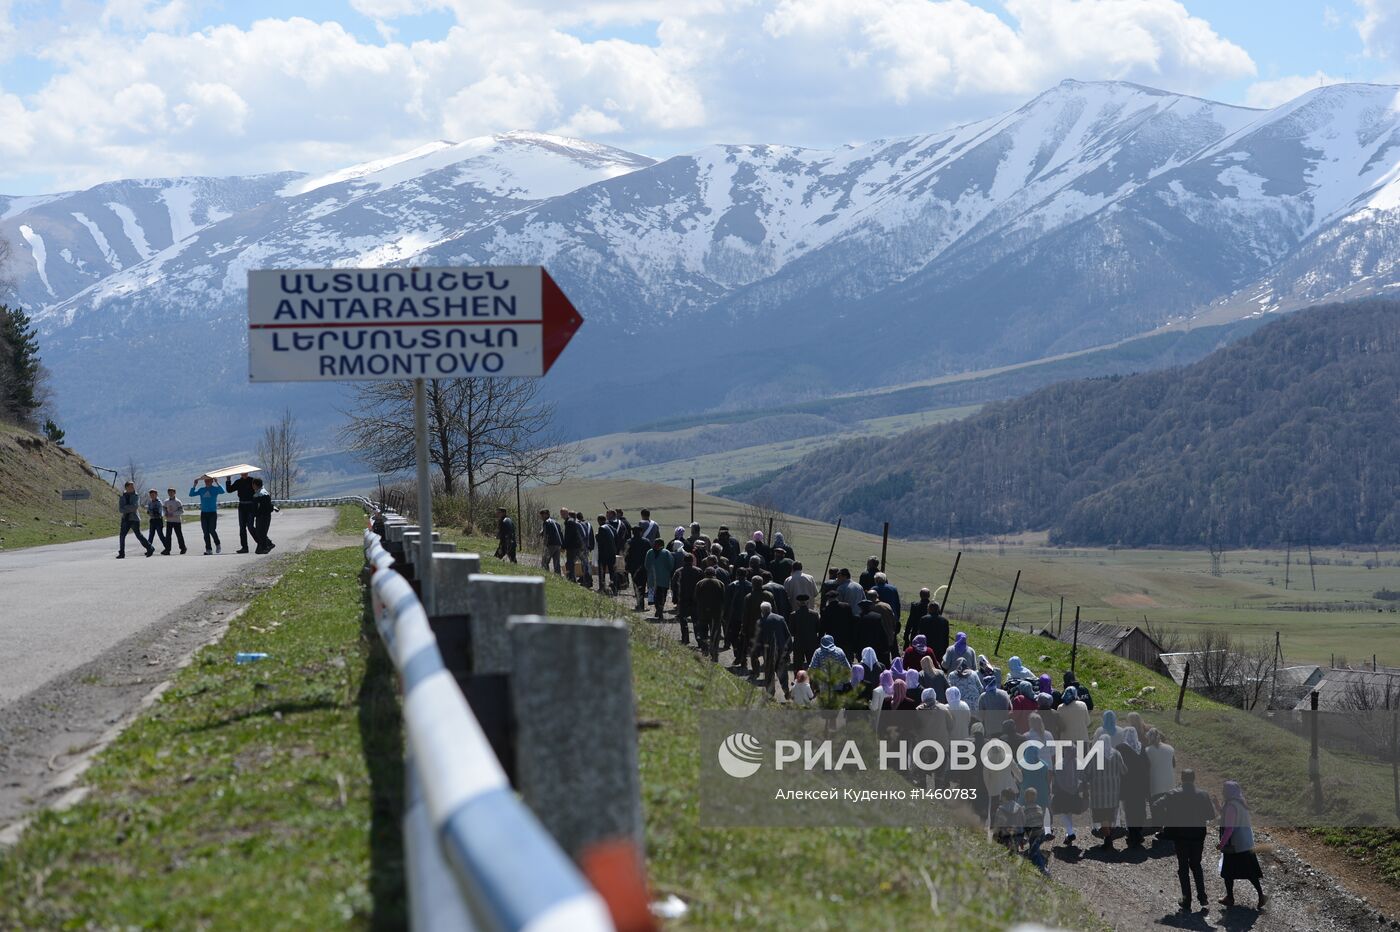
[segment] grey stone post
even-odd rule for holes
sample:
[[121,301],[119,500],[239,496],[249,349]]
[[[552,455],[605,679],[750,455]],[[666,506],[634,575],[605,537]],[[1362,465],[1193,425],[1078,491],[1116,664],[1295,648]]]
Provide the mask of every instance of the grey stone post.
[[438,553],[435,545],[434,564],[434,574],[437,604],[436,614],[445,615],[470,614],[467,588],[470,576],[480,573],[480,556],[474,553]]
[[519,669],[513,659],[507,624],[512,615],[539,615],[545,612],[545,592],[543,579],[537,577],[505,576],[475,574],[468,577],[467,602],[469,607],[473,673],[512,673]]
[[[641,847],[643,834],[637,730],[631,678],[628,627],[616,620],[548,618],[537,616],[512,617],[508,627],[513,659],[511,688],[516,727],[517,786],[524,800],[569,855],[577,858],[589,845],[602,840],[628,838]],[[549,688],[541,690],[536,672],[543,674]]]

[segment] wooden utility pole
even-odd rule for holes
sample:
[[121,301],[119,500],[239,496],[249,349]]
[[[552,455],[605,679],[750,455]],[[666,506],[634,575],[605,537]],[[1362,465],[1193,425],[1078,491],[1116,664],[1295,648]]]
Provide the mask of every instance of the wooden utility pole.
[[1071,673],[1075,673],[1076,669],[1077,651],[1077,645],[1080,615],[1080,607],[1076,605],[1076,615],[1074,620],[1073,639],[1071,659]]
[[1312,804],[1314,812],[1320,815],[1323,810],[1324,804],[1321,782],[1320,765],[1318,747],[1318,718],[1319,692],[1314,689],[1310,695],[1310,745],[1309,776],[1312,784],[1313,796]]
[[1311,542],[1309,537],[1307,543],[1309,567],[1311,578],[1312,590],[1316,592],[1316,583],[1313,556],[1311,548]]
[[959,565],[961,554],[960,549],[956,555],[948,583],[946,584],[941,605],[946,609],[948,606],[951,593],[951,588]]
[[1285,577],[1285,589],[1288,590],[1290,583],[1291,557],[1291,539],[1287,541]]
[[515,536],[517,549],[519,549],[522,537],[524,525],[523,520],[520,478],[518,474],[514,477],[515,481],[517,504],[516,525]]
[[690,480],[690,520],[693,525],[695,522],[695,481],[693,477]]
[[1013,584],[1013,588],[1005,611],[994,654],[998,657],[1005,630],[1016,592],[1018,588],[1021,571],[1018,570]]
[[1057,634],[1057,638],[1062,635],[1063,631],[1064,602],[1064,598],[1063,594],[1060,598],[1059,617],[1059,621]]
[[886,558],[890,525],[888,521],[883,522],[882,542],[880,556],[880,572],[886,572]]
[[1181,720],[1181,714],[1184,702],[1184,697],[1189,679],[1190,671],[1190,664],[1188,660],[1184,666],[1183,675],[1183,679],[1180,688],[1176,709],[1175,720],[1176,724],[1180,724]]
[[822,583],[828,578],[832,558],[834,554],[834,550],[843,519],[838,516],[838,521],[833,534],[833,538],[829,552],[828,559],[822,577]]

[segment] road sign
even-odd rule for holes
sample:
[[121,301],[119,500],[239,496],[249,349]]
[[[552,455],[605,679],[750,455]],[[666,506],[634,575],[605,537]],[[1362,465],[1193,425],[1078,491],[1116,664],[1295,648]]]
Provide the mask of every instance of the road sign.
[[251,382],[383,380],[392,379],[543,376],[584,321],[546,271],[541,266],[500,266],[473,268],[424,268],[253,270],[248,273],[249,354]]
[[68,501],[86,500],[91,498],[91,492],[86,489],[69,489],[61,491],[61,500]]

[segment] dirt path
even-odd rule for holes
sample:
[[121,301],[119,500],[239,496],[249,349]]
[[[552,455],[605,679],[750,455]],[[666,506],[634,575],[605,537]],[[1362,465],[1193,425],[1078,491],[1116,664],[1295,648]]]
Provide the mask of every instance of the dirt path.
[[[1123,839],[1116,840],[1116,852],[1103,852],[1089,834],[1087,821],[1075,847],[1065,847],[1059,837],[1047,845],[1052,880],[1078,891],[1109,927],[1122,931],[1154,927],[1241,932],[1349,932],[1353,930],[1400,929],[1400,892],[1364,876],[1353,862],[1298,833],[1286,833],[1289,845],[1265,831],[1258,831],[1257,853],[1264,870],[1264,889],[1269,899],[1264,912],[1253,909],[1255,894],[1247,882],[1236,882],[1237,906],[1227,909],[1219,904],[1225,888],[1215,869],[1217,855],[1210,840],[1203,860],[1210,906],[1204,910],[1194,903],[1191,912],[1178,912],[1179,889],[1172,843],[1153,838],[1149,847],[1125,852]],[[650,621],[658,636],[680,639],[672,608],[664,621]],[[719,665],[740,676],[730,651],[721,652]],[[634,604],[632,593],[623,593],[617,600],[630,611]]]

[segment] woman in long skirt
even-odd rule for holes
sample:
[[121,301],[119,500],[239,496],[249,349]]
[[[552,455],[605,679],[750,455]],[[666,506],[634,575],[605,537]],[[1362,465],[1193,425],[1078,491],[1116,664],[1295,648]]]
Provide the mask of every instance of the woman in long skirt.
[[1239,783],[1227,780],[1224,784],[1224,801],[1215,800],[1220,822],[1220,841],[1216,848],[1222,853],[1220,872],[1226,888],[1226,895],[1220,902],[1227,907],[1234,906],[1233,889],[1235,880],[1248,880],[1255,889],[1258,896],[1257,909],[1262,910],[1268,899],[1261,887],[1262,870],[1254,849],[1254,838],[1249,810]]

